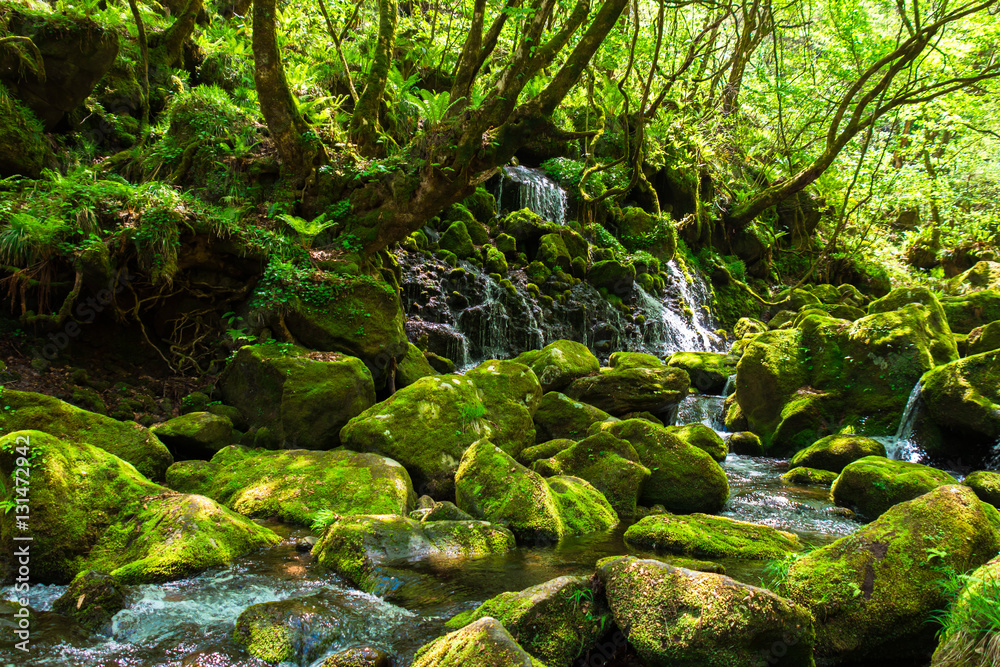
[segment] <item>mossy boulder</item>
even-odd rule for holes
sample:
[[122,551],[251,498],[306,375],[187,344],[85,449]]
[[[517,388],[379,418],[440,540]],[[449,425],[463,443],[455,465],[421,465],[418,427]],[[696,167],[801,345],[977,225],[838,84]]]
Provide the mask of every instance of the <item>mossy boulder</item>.
[[504,527],[482,521],[435,521],[423,523],[406,517],[386,515],[340,517],[327,526],[320,539],[314,546],[312,552],[319,564],[332,570],[362,590],[381,596],[396,586],[387,568],[420,559],[468,558],[503,553],[515,547],[515,539],[512,533]]
[[546,667],[543,663],[534,658],[521,647],[499,621],[490,617],[484,617],[462,628],[437,639],[421,648],[416,654],[412,667],[467,667],[471,665],[489,665],[489,667]]
[[796,535],[765,526],[727,518],[696,513],[684,516],[665,514],[649,516],[630,526],[623,536],[629,546],[656,552],[701,558],[733,558],[759,560],[781,559],[791,552],[800,551],[804,546]]
[[455,504],[449,501],[438,501],[421,516],[420,521],[424,523],[435,521],[474,521],[473,517],[459,509]]
[[545,479],[559,510],[559,514],[566,535],[582,535],[590,533],[607,531],[619,524],[619,517],[605,495],[586,480],[575,476],[561,475]]
[[199,459],[209,459],[216,452],[232,443],[233,439],[233,425],[229,418],[206,412],[189,412],[152,428],[151,432],[171,450],[176,460]]
[[[151,583],[179,578],[229,561],[256,548],[277,542],[279,538],[271,531],[250,522],[202,496],[178,494],[147,480],[130,464],[101,449],[82,442],[71,443],[37,431],[17,431],[0,439],[0,473],[5,481],[11,479],[19,447],[27,447],[32,454],[31,485],[32,578],[39,583],[68,583],[80,572],[91,569],[109,573],[123,583]],[[0,570],[8,581],[15,569],[14,544],[14,513],[8,513],[1,519],[4,553],[0,558]],[[3,501],[13,500],[15,494],[11,482],[3,483]]]
[[636,650],[644,664],[653,667],[755,667],[765,664],[811,667],[815,633],[812,616],[807,609],[766,590],[738,582],[723,575],[678,568],[659,561],[623,556],[598,561],[597,576],[604,585],[607,600],[617,626],[624,629],[629,642]]
[[513,360],[527,366],[535,372],[545,392],[560,391],[576,379],[598,373],[600,368],[600,362],[586,346],[578,342],[567,340],[558,340],[538,350],[533,350],[522,353]]
[[488,274],[497,274],[504,278],[508,274],[509,268],[508,260],[502,251],[491,245],[486,247],[486,254],[483,267]]
[[829,434],[883,435],[895,431],[913,386],[925,371],[958,358],[955,342],[939,303],[927,289],[896,290],[870,306],[871,314],[852,323],[818,314],[806,316],[796,328],[763,332],[749,341],[737,366],[736,400],[750,430],[759,435],[769,455],[789,455]]
[[971,488],[981,500],[990,504],[1000,509],[1000,473],[989,471],[974,471],[964,478],[963,483]]
[[970,573],[964,586],[948,610],[948,618],[954,620],[942,630],[930,667],[991,667],[995,662],[997,641],[995,611],[1000,604],[1000,557],[994,559]]
[[200,495],[208,495],[215,477],[221,467],[206,460],[186,460],[176,462],[168,468],[165,477],[165,485],[172,490],[182,493],[188,493]]
[[89,631],[95,633],[110,634],[112,616],[128,606],[127,593],[124,586],[114,577],[106,573],[90,570],[78,574],[59,598],[53,602],[52,610],[70,618]]
[[584,439],[550,458],[534,462],[532,469],[546,476],[569,475],[585,479],[603,494],[619,516],[631,516],[635,514],[638,496],[643,484],[650,474],[650,470],[639,462],[639,457],[632,445],[605,432],[600,432]]
[[632,264],[623,264],[616,260],[611,259],[595,262],[587,271],[587,281],[596,288],[605,288],[609,294],[622,297],[630,293],[634,284],[636,272]]
[[572,264],[572,259],[563,238],[557,233],[544,234],[539,240],[539,246],[536,255],[536,259],[544,264],[551,269],[558,268],[567,272],[571,270]]
[[488,616],[500,621],[522,648],[550,667],[570,667],[577,658],[593,648],[601,637],[605,624],[610,620],[609,613],[600,596],[595,595],[592,581],[584,577],[562,576],[521,591],[505,592],[488,600],[477,608],[453,617],[445,626],[450,629],[458,629]]
[[967,342],[967,355],[974,355],[996,350],[1000,350],[1000,320],[998,320],[977,328],[970,332]]
[[133,465],[141,473],[152,480],[162,480],[167,469],[173,462],[173,458],[167,448],[146,428],[134,422],[124,422],[78,408],[61,400],[41,394],[2,389],[0,393],[0,434],[23,430],[38,430],[72,443],[85,443],[99,448]]
[[727,446],[729,451],[737,455],[758,456],[763,456],[765,453],[764,447],[758,435],[748,431],[737,431],[728,436],[727,441]]
[[729,485],[725,473],[720,466],[707,452],[686,443],[663,427],[641,419],[630,419],[618,422],[598,425],[602,430],[631,444],[637,452],[640,462],[650,470],[651,474],[642,485],[638,501],[645,506],[662,505],[668,511],[678,513],[704,512],[715,513],[722,509],[729,497]]
[[500,230],[511,236],[521,245],[536,246],[540,238],[547,233],[558,232],[559,226],[552,223],[547,222],[540,216],[529,209],[524,208],[508,214],[500,223]]
[[528,467],[537,460],[547,459],[575,444],[576,440],[564,438],[550,440],[524,449],[518,454],[517,459],[519,462]]
[[318,593],[256,604],[244,609],[236,620],[232,638],[235,644],[243,648],[255,658],[270,663],[311,664],[336,645],[345,645],[384,640],[387,628],[404,620],[405,612],[374,597],[327,589]]
[[797,452],[789,462],[792,467],[803,467],[824,470],[839,473],[849,464],[859,459],[869,456],[886,457],[885,447],[880,442],[863,436],[841,435],[830,435],[819,440],[808,447]]
[[768,330],[768,325],[755,318],[741,317],[735,324],[733,328],[734,340],[740,340],[747,337],[751,337]]
[[431,376],[436,374],[435,370],[430,364],[422,351],[412,343],[408,343],[408,347],[406,355],[398,362],[395,378],[395,385],[397,389],[403,388],[412,384],[421,378]]
[[605,412],[591,405],[570,398],[564,394],[552,390],[544,395],[533,418],[536,430],[536,439],[539,443],[556,439],[568,439],[577,441],[585,437],[592,424],[616,419]]
[[800,288],[794,289],[787,289],[780,292],[776,300],[781,302],[781,308],[793,311],[799,311],[803,309],[822,305],[822,301],[818,297],[808,290]]
[[609,358],[608,363],[609,368],[621,371],[640,368],[645,369],[662,369],[665,363],[658,357],[649,353],[618,351],[612,353]]
[[448,227],[442,235],[439,241],[439,247],[453,253],[459,258],[462,259],[470,257],[475,251],[474,243],[466,226],[462,221],[455,221]]
[[416,496],[406,469],[393,460],[371,453],[358,453],[344,449],[329,451],[292,450],[253,450],[233,445],[213,457],[211,464],[217,469],[205,494],[245,516],[253,518],[275,518],[290,524],[309,526],[321,511],[329,511],[339,515],[387,514],[406,515],[413,507]]
[[360,359],[337,353],[314,352],[284,344],[269,342],[241,348],[219,378],[218,385],[224,402],[237,408],[250,426],[258,429],[267,428],[277,447],[307,449],[331,449],[341,444],[340,431],[351,419],[375,404],[375,387],[371,372]]
[[341,432],[342,444],[349,449],[379,453],[400,462],[410,473],[417,488],[439,499],[450,499],[454,493],[454,474],[465,451],[473,442],[485,438],[514,457],[525,447],[535,444],[535,428],[531,419],[543,394],[538,379],[528,367],[512,361],[488,361],[462,375],[440,375],[423,378],[393,394],[390,398],[370,408],[349,422]]
[[692,385],[701,393],[716,395],[721,395],[730,375],[735,374],[737,360],[725,354],[706,352],[676,352],[670,356],[667,362],[668,366],[681,368],[688,373]]
[[987,454],[1000,438],[1000,349],[967,357],[938,367],[925,374],[921,381],[922,412],[926,415],[942,434],[941,445],[935,448],[936,439],[932,438],[927,441],[928,453],[944,457],[953,456],[954,452],[969,453],[981,456]]
[[401,359],[407,352],[408,342],[404,329],[405,318],[396,289],[381,279],[368,276],[335,276],[330,287],[333,296],[321,307],[295,298],[288,306],[285,322],[290,333],[304,346],[313,350],[339,352],[361,359],[371,372],[376,388],[382,388],[385,384],[392,359]]
[[390,658],[383,651],[371,646],[365,646],[346,649],[329,656],[318,667],[391,667]]
[[801,467],[795,467],[782,474],[781,479],[789,484],[798,485],[802,485],[831,486],[838,476],[838,472],[817,469],[799,466]]
[[992,506],[982,503],[968,487],[946,485],[891,508],[874,522],[831,544],[801,557],[792,564],[780,592],[810,610],[823,622],[817,625],[816,655],[840,661],[885,661],[903,664],[918,664],[933,648],[935,625],[927,622],[935,611],[945,608],[948,601],[942,583],[948,571],[965,572],[994,558],[1000,546],[997,533],[1000,517]]
[[714,459],[719,462],[725,461],[728,451],[726,442],[716,431],[701,423],[693,423],[691,424],[666,427],[666,430],[679,438],[686,443],[706,452]]
[[1000,290],[1000,262],[982,260],[978,262],[969,269],[948,281],[947,290],[950,295],[959,296],[988,289]]
[[937,487],[957,483],[954,477],[943,471],[917,463],[891,460],[881,456],[868,456],[853,462],[845,467],[831,487],[831,499],[839,506],[851,508],[870,518],[877,517],[896,504],[913,499]]
[[496,205],[496,200],[493,194],[492,194],[482,187],[478,187],[471,195],[464,199],[462,203],[467,210],[473,215],[476,220],[483,223],[492,223],[496,217],[497,212]]
[[1000,319],[1000,288],[994,288],[969,293],[962,296],[951,296],[942,298],[941,303],[953,332],[963,334],[969,333],[976,328],[983,325]]
[[31,178],[37,178],[43,168],[54,162],[54,155],[45,137],[43,125],[32,111],[12,96],[4,85],[0,84],[0,177],[4,178],[19,175]]
[[639,207],[627,207],[622,209],[621,215],[618,219],[618,236],[622,243],[631,252],[644,251],[661,261],[666,262],[673,258],[676,251],[677,235],[674,225],[667,215],[656,216]]
[[687,395],[690,380],[686,372],[678,368],[662,366],[658,368],[638,367],[621,367],[602,369],[598,374],[574,380],[563,392],[568,396],[603,410],[614,416],[618,416],[633,412],[649,411],[655,415],[667,411]]

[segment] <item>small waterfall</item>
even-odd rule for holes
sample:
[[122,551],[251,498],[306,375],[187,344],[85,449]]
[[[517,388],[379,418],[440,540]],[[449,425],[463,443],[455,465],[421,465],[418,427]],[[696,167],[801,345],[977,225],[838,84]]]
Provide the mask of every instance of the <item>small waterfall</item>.
[[736,389],[735,383],[736,379],[736,374],[732,374],[727,377],[727,380],[722,393],[722,397],[727,397],[734,393]]
[[515,210],[527,208],[545,219],[560,225],[565,224],[567,197],[566,192],[553,180],[540,170],[521,166],[505,166],[500,172],[496,195],[498,216],[502,209]]
[[684,398],[678,406],[674,425],[685,425],[695,423],[700,423],[716,431],[724,431],[723,416],[723,409],[725,400],[724,396],[717,396],[694,394]]
[[895,435],[888,437],[874,438],[885,444],[888,459],[918,462],[923,458],[923,452],[918,443],[913,440],[913,432],[921,400],[921,390],[920,385],[918,381],[911,392]]
[[[701,276],[694,275],[691,282],[675,260],[671,260],[664,267],[673,280],[671,286],[677,291],[678,309],[673,308],[665,302],[655,298],[636,284],[636,306],[644,314],[643,349],[662,357],[679,351],[717,351],[722,349],[723,345],[719,337],[712,331],[714,323],[708,305],[711,301],[711,292]],[[691,316],[687,316],[682,310],[690,310]]]

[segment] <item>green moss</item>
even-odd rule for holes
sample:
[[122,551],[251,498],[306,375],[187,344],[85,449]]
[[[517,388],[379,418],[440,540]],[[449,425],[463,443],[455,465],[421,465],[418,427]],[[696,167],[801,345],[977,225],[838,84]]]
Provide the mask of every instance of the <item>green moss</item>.
[[558,340],[538,350],[532,350],[520,354],[515,360],[530,367],[538,377],[544,391],[559,391],[566,387],[575,379],[597,373],[600,368],[600,362],[586,346],[578,342],[567,340]]
[[609,414],[597,408],[582,402],[574,400],[559,392],[551,391],[544,395],[533,418],[536,428],[536,439],[540,442],[556,439],[582,440],[586,436],[591,425],[613,419]]
[[416,655],[412,667],[465,667],[479,664],[494,667],[545,667],[545,665],[523,650],[500,623],[495,619],[487,617],[435,640],[421,648]]
[[70,618],[91,632],[102,632],[106,634],[110,630],[112,617],[119,611],[127,606],[126,590],[112,575],[91,570],[77,574],[67,589],[52,605],[52,610]]
[[683,370],[661,365],[657,368],[628,366],[604,369],[598,374],[574,380],[564,391],[567,396],[591,405],[616,416],[634,412],[648,411],[658,413],[679,402],[688,394],[689,378]]
[[11,96],[6,87],[0,84],[0,176],[6,177],[18,174],[37,178],[42,170],[53,158],[51,149],[45,139],[44,126],[28,108]]
[[[921,380],[921,397],[932,421],[951,436],[949,440],[968,450],[971,445],[978,445],[981,453],[987,452],[1000,437],[1000,350],[994,350],[942,365],[926,373]],[[927,450],[933,455],[949,455],[949,449],[938,450],[932,446]]]
[[686,371],[691,379],[692,385],[702,393],[720,395],[725,386],[729,376],[736,372],[736,359],[724,354],[703,352],[678,352],[671,355],[667,362],[668,366],[679,367]]
[[518,454],[517,460],[524,465],[529,467],[536,461],[549,458],[575,444],[575,440],[564,438],[562,439],[554,439],[531,447],[527,447]]
[[799,466],[840,473],[846,465],[858,459],[868,456],[875,456],[886,457],[885,447],[879,442],[863,436],[849,436],[832,435],[823,438],[795,454],[789,464],[794,467]]
[[440,248],[456,255],[460,260],[471,256],[475,251],[473,241],[465,224],[460,221],[454,221],[442,235],[439,241]]
[[987,471],[975,471],[966,476],[963,483],[970,487],[983,502],[987,502],[995,507],[1000,508],[1000,473]]
[[952,330],[957,333],[968,333],[977,327],[1000,319],[1000,287],[973,292],[960,296],[943,297],[940,301]]
[[727,445],[723,439],[716,431],[701,423],[694,423],[681,426],[665,427],[668,431],[686,443],[708,453],[714,459],[719,462],[725,461],[728,453]]
[[782,474],[781,479],[785,482],[796,485],[807,485],[830,486],[838,476],[837,472],[828,471],[805,467],[795,467]]
[[800,550],[804,547],[795,535],[766,526],[725,518],[696,513],[688,516],[661,515],[649,516],[628,528],[624,536],[629,545],[643,549],[679,555],[709,558],[735,558],[761,560],[782,558],[789,553]]
[[506,276],[509,269],[507,260],[503,252],[492,246],[486,246],[486,256],[484,264],[484,268],[488,273],[495,274],[502,276]]
[[412,343],[408,343],[408,350],[403,359],[399,361],[396,372],[396,388],[402,388],[408,386],[423,377],[431,376],[437,374],[420,349]]
[[191,493],[201,495],[208,495],[211,488],[212,482],[219,469],[218,465],[203,460],[188,460],[174,463],[167,471],[165,477],[165,485],[170,488],[181,493]]
[[864,515],[873,518],[880,515],[894,505],[917,497],[937,487],[957,483],[954,478],[943,471],[916,463],[890,460],[879,456],[868,456],[853,462],[845,467],[831,488],[831,497],[837,505],[855,508]]
[[554,498],[567,535],[580,535],[608,530],[618,524],[619,516],[606,496],[587,480],[572,476],[556,476],[545,480]]

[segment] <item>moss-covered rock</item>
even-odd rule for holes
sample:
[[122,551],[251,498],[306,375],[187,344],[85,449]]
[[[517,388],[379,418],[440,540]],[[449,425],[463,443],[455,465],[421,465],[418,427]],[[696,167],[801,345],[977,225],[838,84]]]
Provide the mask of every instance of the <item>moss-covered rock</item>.
[[735,374],[737,360],[725,354],[706,352],[676,352],[669,357],[666,365],[680,368],[686,371],[690,377],[691,383],[701,393],[717,395],[721,395],[730,375]]
[[1000,288],[994,288],[969,293],[962,296],[942,297],[941,303],[953,332],[964,334],[970,333],[975,328],[1000,319]]
[[662,505],[668,511],[679,513],[703,512],[712,513],[720,511],[729,498],[729,483],[720,465],[706,452],[686,443],[662,427],[640,419],[630,419],[618,422],[598,425],[606,432],[630,443],[639,455],[639,461],[650,470],[651,474],[641,487],[639,502],[645,506]]
[[381,279],[365,276],[340,276],[332,287],[334,296],[322,306],[313,305],[300,299],[293,300],[288,306],[285,322],[290,333],[303,345],[314,350],[340,352],[361,359],[371,371],[376,388],[385,386],[392,360],[401,358],[407,353],[408,343],[404,328],[405,318],[396,289]]
[[839,473],[849,464],[861,458],[868,456],[886,457],[885,447],[878,441],[862,436],[840,435],[831,435],[823,438],[796,453],[789,462],[791,466],[819,469]]
[[831,487],[831,498],[838,506],[849,507],[870,518],[876,518],[894,505],[920,496],[937,487],[957,483],[955,479],[946,472],[921,464],[891,460],[881,456],[868,456],[853,462],[845,467]]
[[535,372],[545,392],[562,390],[575,379],[598,373],[600,368],[600,362],[586,346],[578,342],[567,340],[559,340],[545,346],[540,350],[533,350],[522,353],[513,360],[527,366]]
[[578,477],[563,475],[549,478],[546,481],[558,508],[566,535],[580,535],[597,532],[602,532],[612,528],[618,524],[619,517],[606,497],[588,481]]
[[[371,596],[360,596],[345,591],[325,590],[319,593],[252,605],[241,612],[236,621],[232,637],[235,644],[243,648],[255,658],[269,663],[290,662],[297,664],[311,664],[335,645],[355,644],[384,639],[385,627],[394,621],[399,622],[404,612]],[[375,617],[380,621],[373,623]]]
[[319,564],[332,570],[359,588],[370,593],[382,595],[393,589],[396,584],[386,571],[387,567],[418,559],[465,558],[504,553],[515,547],[514,535],[504,527],[481,521],[435,521],[423,523],[406,517],[387,515],[362,516],[339,517],[327,527],[312,551]]
[[781,302],[781,307],[791,311],[799,311],[803,309],[822,305],[822,301],[810,291],[800,288],[794,289],[786,289],[779,293],[777,300]]
[[605,496],[618,515],[631,516],[635,514],[638,496],[643,484],[650,474],[650,470],[639,462],[639,457],[632,445],[605,432],[599,432],[582,440],[552,457],[534,462],[532,469],[546,476],[559,475],[571,475],[587,480]]
[[801,541],[793,534],[766,526],[726,518],[697,513],[684,516],[667,514],[648,516],[628,528],[624,535],[626,543],[630,546],[651,551],[703,558],[734,558],[760,560],[778,559],[803,548]]
[[488,665],[492,667],[545,667],[544,663],[540,662],[520,647],[501,623],[490,617],[484,617],[462,628],[437,639],[421,648],[416,655],[412,667],[467,667],[471,665]]
[[462,375],[441,375],[423,378],[369,409],[349,422],[340,434],[343,445],[353,450],[376,452],[400,462],[411,474],[418,489],[437,498],[448,499],[454,494],[454,474],[465,451],[473,442],[485,438],[515,457],[524,447],[535,444],[535,428],[531,419],[543,394],[538,379],[528,367],[511,361],[488,361]]
[[996,350],[1000,350],[1000,320],[976,328],[970,333],[967,340],[967,355],[974,355]]
[[423,377],[426,377],[437,374],[435,370],[430,364],[422,351],[412,343],[409,343],[407,353],[398,363],[395,379],[397,389],[408,386]]
[[871,314],[852,323],[818,314],[807,315],[796,328],[763,332],[749,341],[737,366],[736,399],[750,429],[759,435],[769,455],[789,455],[828,434],[845,433],[880,435],[894,431],[906,405],[912,387],[925,371],[958,358],[955,343],[936,298],[926,289],[896,290],[870,306]]
[[568,396],[594,406],[616,416],[634,412],[648,411],[654,414],[665,411],[682,400],[687,395],[690,379],[682,369],[663,366],[656,368],[626,366],[603,369],[599,374],[574,380],[563,392]]
[[508,274],[509,268],[508,260],[506,258],[505,254],[496,247],[491,245],[486,247],[486,255],[484,261],[484,270],[489,274],[497,274],[504,278]]
[[693,423],[685,425],[666,427],[666,430],[679,438],[686,443],[706,452],[714,459],[719,462],[725,461],[728,453],[727,444],[717,432],[702,423]]
[[44,127],[33,112],[12,96],[4,85],[0,84],[0,177],[7,177],[19,175],[37,179],[42,169],[54,161],[52,150],[45,138]]
[[592,424],[616,419],[605,412],[591,405],[572,399],[561,393],[554,391],[544,394],[533,419],[536,430],[536,441],[541,442],[557,439],[579,440],[585,437]]
[[491,617],[501,622],[518,644],[535,657],[551,667],[570,667],[578,657],[593,648],[601,637],[606,622],[611,619],[600,595],[596,596],[590,578],[563,576],[521,591],[503,593],[486,601],[476,609],[455,616],[445,626],[450,629],[458,629],[486,617]]
[[462,221],[454,221],[442,235],[439,241],[439,247],[453,253],[459,258],[462,259],[470,257],[475,251],[474,243],[466,226]]
[[989,561],[1000,547],[996,530],[1000,517],[993,507],[981,502],[969,488],[948,484],[892,508],[872,523],[830,545],[804,555],[792,564],[781,593],[812,611],[823,622],[817,625],[816,655],[847,661],[887,661],[902,664],[907,658],[919,662],[933,647],[935,626],[927,621],[936,610],[943,609],[947,602],[942,582],[948,570],[963,572]]
[[608,363],[609,368],[621,371],[640,368],[659,369],[663,369],[664,363],[659,357],[648,353],[636,352],[617,351],[612,353],[609,358]]
[[763,456],[765,453],[764,447],[758,435],[748,431],[737,431],[728,436],[727,441],[728,450],[735,454],[751,456]]
[[620,296],[628,294],[632,289],[636,275],[634,267],[629,264],[623,264],[616,260],[609,260],[597,261],[590,267],[587,273],[587,281],[595,287],[606,289],[609,294]]
[[525,208],[509,213],[499,224],[501,231],[513,237],[519,244],[530,245],[534,246],[544,234],[558,231],[558,225],[547,222],[529,209]]
[[0,389],[0,434],[23,430],[37,430],[73,443],[86,443],[100,448],[133,465],[141,473],[151,479],[162,480],[166,470],[174,462],[170,452],[148,429],[134,422],[123,422],[78,408],[60,400],[43,394]]
[[216,452],[232,443],[233,439],[233,425],[228,418],[206,412],[189,412],[152,428],[151,432],[172,450],[175,460],[200,459],[210,458]]
[[1000,604],[1000,558],[996,558],[969,574],[965,585],[946,613],[949,620],[939,637],[938,645],[933,655],[931,667],[991,667],[995,662],[997,642],[997,631],[994,611]]
[[204,460],[187,460],[176,462],[168,468],[165,477],[165,485],[176,492],[202,495],[209,495],[212,483],[219,470],[220,466]]
[[971,356],[935,368],[924,375],[921,381],[921,396],[926,414],[944,436],[942,449],[934,448],[935,439],[930,439],[927,444],[928,452],[933,455],[950,456],[955,449],[963,453],[970,452],[981,455],[988,453],[993,445],[1000,439],[1000,349]]
[[421,516],[420,521],[425,523],[435,521],[474,521],[473,517],[459,509],[455,504],[449,501],[438,501]]
[[831,486],[838,476],[839,472],[836,472],[805,467],[795,467],[782,474],[781,479],[790,484],[801,485]]
[[238,446],[232,446],[216,455],[211,462],[216,468],[206,494],[243,515],[254,518],[276,518],[291,524],[309,526],[321,511],[330,511],[339,515],[390,514],[407,515],[414,505],[415,494],[407,471],[397,462],[376,454],[344,450],[322,451],[296,450],[251,450]]
[[519,462],[528,467],[537,460],[547,459],[575,444],[575,440],[563,438],[551,440],[524,449],[518,454],[517,459]]
[[988,471],[976,471],[971,473],[964,478],[963,483],[971,488],[981,500],[990,504],[1000,509],[1000,473]]
[[249,425],[258,429],[267,428],[276,444],[286,448],[329,449],[341,445],[340,431],[352,417],[360,414],[375,403],[375,388],[371,373],[360,359],[340,354],[313,352],[285,344],[269,342],[241,348],[220,377],[218,384],[224,401],[238,409]]
[[78,574],[59,598],[53,602],[52,610],[71,618],[90,632],[109,634],[112,617],[119,611],[125,608],[128,604],[125,587],[109,574],[92,570],[88,570]]
[[319,667],[391,667],[390,658],[382,651],[372,646],[366,646],[346,649],[329,656],[321,663]]
[[605,588],[605,593],[617,627],[625,629],[629,643],[636,649],[644,664],[653,667],[754,667],[765,664],[811,667],[815,633],[812,616],[805,608],[766,590],[740,583],[722,575],[677,568],[662,562],[625,556],[601,560],[598,564],[597,575]]
[[735,340],[739,340],[744,338],[753,336],[768,330],[768,325],[754,318],[744,317],[738,320],[734,325],[733,332]]
[[572,259],[564,241],[558,233],[550,233],[542,236],[539,240],[538,250],[536,254],[536,259],[552,269],[558,268],[566,272],[570,271],[572,264]]
[[949,294],[959,296],[988,289],[1000,290],[1000,262],[990,261],[979,261],[969,269],[949,280],[947,290]]
[[677,235],[674,225],[668,215],[656,216],[638,207],[627,207],[622,209],[621,215],[618,220],[618,236],[622,243],[628,250],[633,252],[642,251],[647,252],[658,260],[666,262],[673,258],[676,251]]

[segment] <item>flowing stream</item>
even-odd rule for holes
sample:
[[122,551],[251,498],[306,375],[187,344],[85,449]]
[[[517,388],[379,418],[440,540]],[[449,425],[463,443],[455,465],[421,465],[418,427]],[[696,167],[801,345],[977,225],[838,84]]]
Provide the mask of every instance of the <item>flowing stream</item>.
[[565,225],[567,201],[567,194],[557,183],[541,170],[522,166],[505,166],[500,170],[494,195],[496,199],[498,215],[503,210],[518,210],[527,208],[539,215],[544,219],[560,225]]

